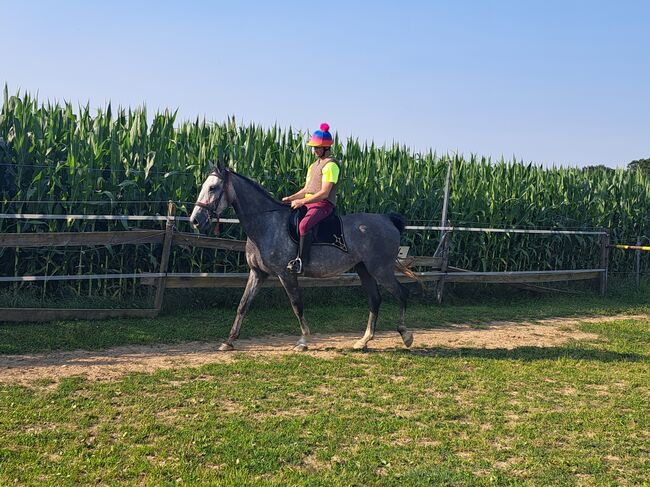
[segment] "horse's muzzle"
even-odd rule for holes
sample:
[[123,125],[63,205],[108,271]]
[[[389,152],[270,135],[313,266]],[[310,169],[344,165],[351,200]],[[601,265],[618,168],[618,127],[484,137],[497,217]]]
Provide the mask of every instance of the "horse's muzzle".
[[196,229],[200,231],[204,231],[209,224],[210,220],[209,212],[202,208],[195,208],[190,217],[190,222],[192,226]]

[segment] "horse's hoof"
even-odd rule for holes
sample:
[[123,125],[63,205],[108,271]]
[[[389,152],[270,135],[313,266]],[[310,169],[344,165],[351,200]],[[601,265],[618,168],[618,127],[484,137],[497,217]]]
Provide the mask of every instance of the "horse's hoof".
[[405,346],[409,348],[412,346],[414,338],[413,333],[409,331],[406,331],[401,335]]
[[353,349],[358,350],[366,350],[367,348],[367,342],[363,340],[359,340],[353,345]]
[[293,351],[300,352],[304,352],[308,350],[308,346],[305,344],[297,344],[293,349]]
[[234,350],[234,346],[225,342],[221,344],[221,345],[218,349],[218,351],[232,351]]

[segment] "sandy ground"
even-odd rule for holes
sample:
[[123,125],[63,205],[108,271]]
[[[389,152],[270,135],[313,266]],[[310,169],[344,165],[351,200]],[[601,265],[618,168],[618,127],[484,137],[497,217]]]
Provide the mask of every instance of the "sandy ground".
[[[172,369],[201,366],[205,364],[228,362],[241,355],[270,357],[283,354],[298,353],[291,350],[298,338],[290,336],[272,336],[236,341],[237,352],[217,352],[218,343],[188,342],[179,344],[117,347],[101,351],[86,351],[54,352],[42,354],[0,355],[0,383],[29,384],[38,379],[51,379],[54,383],[63,378],[73,376],[83,376],[91,380],[112,380],[133,372],[151,372],[161,369]],[[551,319],[533,323],[494,322],[478,329],[465,325],[451,325],[441,329],[413,330],[415,337],[413,349],[439,348],[497,348],[512,349],[524,346],[553,347],[571,340],[597,340],[597,335],[581,332],[577,325],[581,322],[637,318],[648,319],[648,316],[615,316],[609,317],[574,319]],[[310,349],[307,353],[315,357],[329,358],[340,355],[341,351],[349,350],[362,333],[342,333],[338,334],[312,334],[309,344]],[[402,342],[397,332],[380,332],[369,344],[369,350],[383,350],[404,349]]]

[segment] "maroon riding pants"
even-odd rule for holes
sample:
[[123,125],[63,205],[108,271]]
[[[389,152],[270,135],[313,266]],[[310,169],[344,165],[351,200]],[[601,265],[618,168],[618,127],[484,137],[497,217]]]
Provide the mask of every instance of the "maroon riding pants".
[[328,200],[324,200],[314,203],[309,203],[305,205],[307,208],[307,213],[302,219],[299,224],[299,233],[301,236],[306,234],[310,230],[319,222],[321,221],[332,213],[334,209],[334,205]]

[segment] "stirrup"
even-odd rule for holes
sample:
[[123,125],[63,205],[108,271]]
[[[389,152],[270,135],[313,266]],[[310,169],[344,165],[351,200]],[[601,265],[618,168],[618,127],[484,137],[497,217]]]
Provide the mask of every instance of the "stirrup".
[[301,258],[297,258],[292,260],[287,264],[287,268],[291,273],[298,274],[302,273],[303,264]]

